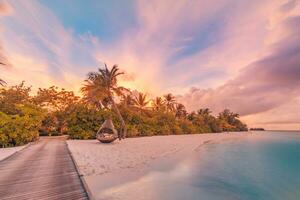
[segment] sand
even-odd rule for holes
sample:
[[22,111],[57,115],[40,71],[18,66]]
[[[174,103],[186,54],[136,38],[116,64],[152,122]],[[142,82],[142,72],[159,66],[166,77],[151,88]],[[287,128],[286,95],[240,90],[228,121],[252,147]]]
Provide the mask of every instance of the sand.
[[231,133],[209,134],[183,135],[159,136],[135,138],[130,138],[120,141],[116,141],[111,144],[103,144],[96,140],[68,140],[67,142],[70,150],[79,168],[79,170],[87,184],[93,196],[97,199],[103,198],[101,190],[117,185],[124,184],[143,175],[148,171],[150,171],[158,165],[163,165],[163,163],[170,165],[187,156],[191,153],[200,150],[201,146],[210,143],[218,143],[225,140],[232,140],[241,139],[247,137],[253,137],[258,134],[246,132],[241,133]]
[[19,151],[26,147],[26,145],[17,147],[4,148],[0,148],[0,161]]

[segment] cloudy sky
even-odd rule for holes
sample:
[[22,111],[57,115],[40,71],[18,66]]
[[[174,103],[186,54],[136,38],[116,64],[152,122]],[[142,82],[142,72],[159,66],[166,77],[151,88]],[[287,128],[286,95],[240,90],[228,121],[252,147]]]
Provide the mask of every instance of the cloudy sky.
[[210,107],[215,113],[227,107],[242,115],[242,119],[250,125],[272,129],[300,129],[300,2],[296,0],[172,0],[63,0],[0,0],[0,59],[8,64],[0,69],[0,77],[4,79],[11,85],[16,84],[24,80],[34,88],[50,86],[54,84],[78,92],[87,73],[95,70],[105,62],[109,65],[116,64],[128,74],[121,81],[122,85],[146,92],[151,96],[172,92],[191,111],[203,107]]

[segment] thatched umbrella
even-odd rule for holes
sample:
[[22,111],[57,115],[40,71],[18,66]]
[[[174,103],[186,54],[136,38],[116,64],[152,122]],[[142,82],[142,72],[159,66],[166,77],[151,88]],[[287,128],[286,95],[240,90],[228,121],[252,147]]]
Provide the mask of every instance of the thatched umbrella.
[[110,118],[106,120],[105,121],[100,128],[97,133],[97,138],[100,142],[105,143],[110,143],[114,141],[114,140],[118,138],[118,133],[113,124],[112,120]]

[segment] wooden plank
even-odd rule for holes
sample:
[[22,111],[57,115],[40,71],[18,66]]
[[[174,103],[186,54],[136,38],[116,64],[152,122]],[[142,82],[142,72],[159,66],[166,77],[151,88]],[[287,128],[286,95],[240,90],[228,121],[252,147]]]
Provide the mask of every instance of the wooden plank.
[[81,199],[88,199],[87,195],[75,167],[66,145],[65,139],[61,137],[55,138],[43,138],[37,143],[28,147],[21,152],[14,155],[0,163],[0,200],[22,200],[37,199],[41,200],[48,199],[70,199],[74,200]]

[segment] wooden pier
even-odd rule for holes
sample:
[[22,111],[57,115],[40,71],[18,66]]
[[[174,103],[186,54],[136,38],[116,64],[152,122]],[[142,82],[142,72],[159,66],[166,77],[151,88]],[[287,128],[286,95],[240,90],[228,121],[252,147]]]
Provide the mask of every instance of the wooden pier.
[[0,162],[0,200],[32,200],[34,199],[39,200],[78,200],[89,199],[78,174],[67,147],[66,142],[64,137],[48,137],[46,138],[41,138],[39,142],[33,144],[10,157]]

